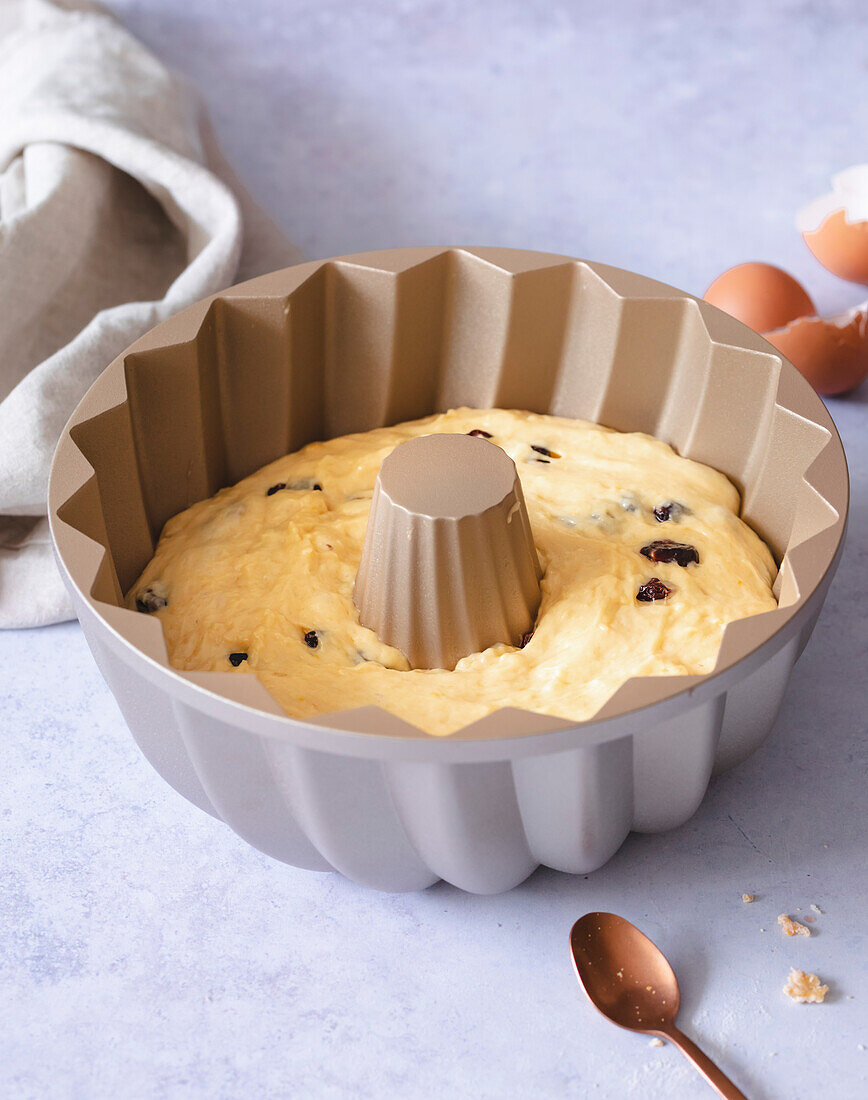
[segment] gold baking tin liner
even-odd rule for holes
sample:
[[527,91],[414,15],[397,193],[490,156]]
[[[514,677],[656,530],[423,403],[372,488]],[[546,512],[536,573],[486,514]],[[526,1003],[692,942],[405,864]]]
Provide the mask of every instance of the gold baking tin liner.
[[[285,714],[254,675],[175,670],[169,665],[159,620],[123,608],[124,596],[151,558],[165,521],[188,506],[312,441],[413,419],[458,406],[514,408],[592,420],[621,431],[645,431],[671,444],[680,454],[724,471],[742,493],[742,516],[771,547],[780,566],[775,588],[778,609],[727,625],[714,671],[704,676],[647,677],[628,680],[585,724],[508,707],[451,734],[449,740],[513,738],[613,719],[700,687],[754,653],[803,608],[837,558],[847,517],[848,481],[843,449],[827,410],[802,376],[757,334],[708,304],[652,280],[611,267],[549,254],[500,249],[408,248],[303,264],[252,280],[190,307],[145,335],[108,366],[74,413],[59,443],[50,484],[49,511],[58,559],[75,596],[86,603],[112,634],[169,672],[220,697],[276,716]],[[303,724],[406,738],[429,738],[420,729],[375,706],[305,719]]]

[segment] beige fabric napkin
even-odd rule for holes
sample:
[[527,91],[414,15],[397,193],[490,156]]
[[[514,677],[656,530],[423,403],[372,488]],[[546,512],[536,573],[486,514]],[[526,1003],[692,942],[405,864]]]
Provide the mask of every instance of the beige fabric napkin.
[[54,446],[72,409],[101,370],[134,339],[178,309],[241,278],[287,265],[299,259],[280,231],[241,189],[219,154],[196,96],[103,10],[83,0],[1,0],[0,5],[0,627],[40,625],[72,617],[72,610],[53,561],[44,511],[48,474]]

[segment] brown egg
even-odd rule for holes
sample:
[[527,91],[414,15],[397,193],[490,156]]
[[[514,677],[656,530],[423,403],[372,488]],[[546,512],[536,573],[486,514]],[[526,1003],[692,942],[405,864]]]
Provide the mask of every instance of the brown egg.
[[815,316],[802,317],[785,326],[762,335],[783,355],[790,360],[820,394],[833,395],[845,393],[859,385],[868,375],[868,305],[850,311],[837,317],[825,319]]
[[802,236],[811,251],[819,262],[831,272],[843,279],[868,285],[868,221],[848,221],[846,211],[842,208],[827,216],[815,231],[803,231]]
[[802,286],[789,274],[776,266],[759,262],[749,262],[730,268],[713,281],[703,296],[706,301],[730,314],[756,331],[762,333],[782,328],[799,317],[815,313],[814,304]]

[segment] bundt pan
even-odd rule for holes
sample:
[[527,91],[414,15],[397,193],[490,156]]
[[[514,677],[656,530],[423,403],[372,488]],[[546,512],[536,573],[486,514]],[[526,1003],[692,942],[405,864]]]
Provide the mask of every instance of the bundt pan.
[[[702,301],[639,275],[562,256],[498,249],[413,248],[307,263],[250,281],[195,305],[149,332],[109,366],[79,404],[59,442],[50,481],[50,516],[57,557],[92,652],[146,758],[176,790],[275,859],[315,871],[337,870],[359,883],[386,891],[418,890],[442,878],[468,891],[493,894],[519,883],[540,864],[575,874],[603,866],[631,831],[654,832],[680,825],[696,811],[713,771],[732,767],[755,749],[772,727],[791,671],[813,628],[840,555],[849,499],[843,448],[824,405],[793,367],[755,333]],[[576,723],[507,707],[446,737],[433,737],[377,707],[341,711],[303,722],[286,716],[254,675],[185,672],[171,668],[158,619],[123,608],[124,596],[152,555],[166,519],[285,453],[317,440],[415,418],[460,405],[515,408],[594,420],[617,430],[651,432],[687,456],[724,471],[742,492],[743,516],[772,547],[779,565],[776,610],[729,624],[712,674],[635,678],[624,684],[592,719]]]

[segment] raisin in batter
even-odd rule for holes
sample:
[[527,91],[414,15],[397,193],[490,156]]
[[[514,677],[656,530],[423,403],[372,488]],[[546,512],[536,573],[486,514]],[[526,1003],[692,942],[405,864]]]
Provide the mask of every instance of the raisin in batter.
[[[302,718],[375,703],[433,734],[447,734],[506,705],[574,719],[588,719],[632,675],[703,674],[713,669],[725,623],[777,607],[771,588],[777,570],[769,549],[738,516],[739,493],[722,473],[677,455],[668,445],[644,434],[623,434],[586,422],[516,411],[462,409],[417,421],[309,445],[177,515],[166,524],[154,557],[129,595],[129,606],[160,617],[173,666],[184,669],[254,672],[290,716]],[[543,569],[542,601],[535,629],[521,648],[500,644],[462,659],[454,670],[411,670],[403,655],[360,624],[352,596],[374,483],[382,461],[397,444],[416,436],[443,432],[486,434],[515,460]]]

